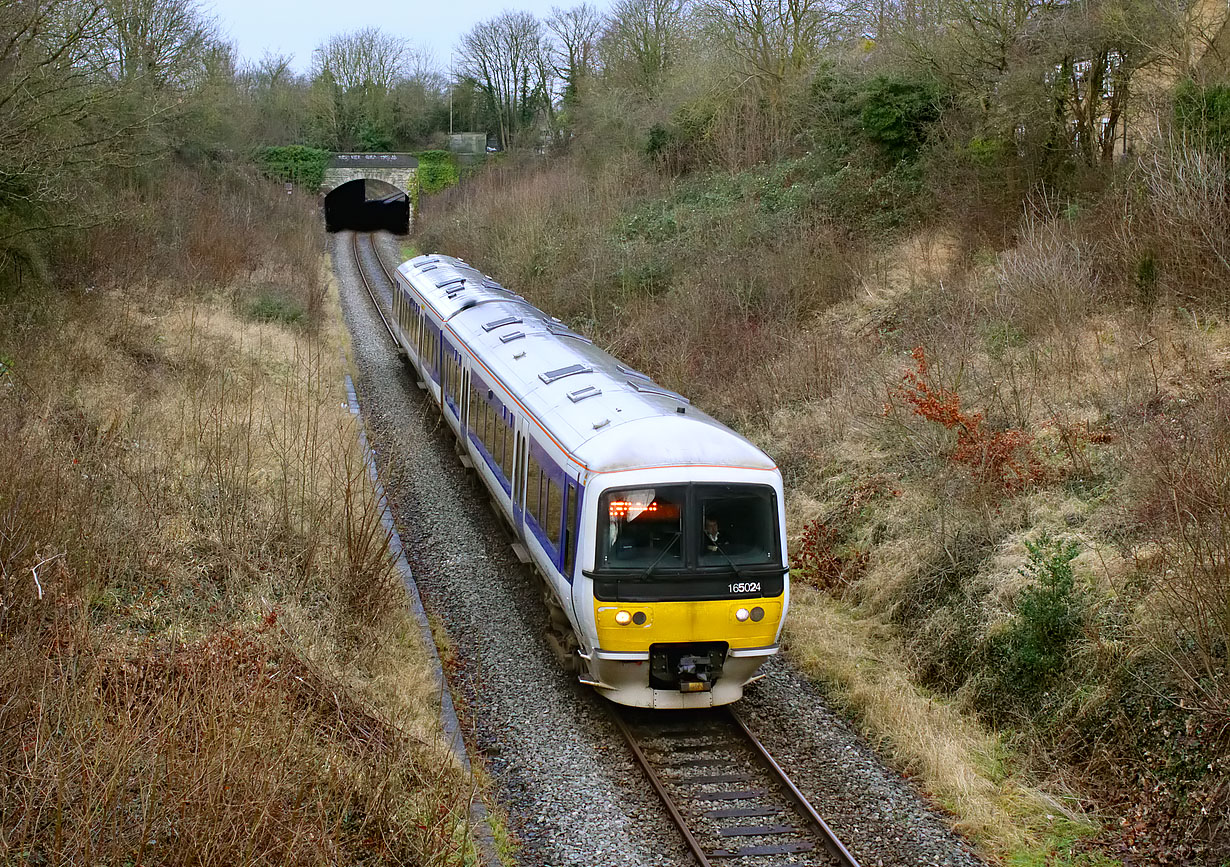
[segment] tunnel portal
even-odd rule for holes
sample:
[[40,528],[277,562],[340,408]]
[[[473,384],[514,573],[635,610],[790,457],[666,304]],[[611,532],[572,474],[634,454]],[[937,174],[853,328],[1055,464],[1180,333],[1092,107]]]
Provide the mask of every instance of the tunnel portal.
[[324,195],[323,204],[326,226],[330,232],[345,229],[373,230],[384,229],[401,234],[408,233],[412,206],[408,192],[416,188],[418,159],[409,153],[337,153],[329,160],[324,171],[320,192]]
[[331,232],[348,229],[363,231],[385,230],[398,234],[408,234],[410,218],[410,203],[408,194],[386,182],[373,179],[356,179],[342,184],[324,196],[324,210],[326,229]]

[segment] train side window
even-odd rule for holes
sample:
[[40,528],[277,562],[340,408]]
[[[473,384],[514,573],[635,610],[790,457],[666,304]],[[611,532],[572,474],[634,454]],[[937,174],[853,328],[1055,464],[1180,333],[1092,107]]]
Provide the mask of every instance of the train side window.
[[496,465],[502,469],[504,461],[504,439],[505,427],[503,423],[503,412],[502,408],[498,410],[493,406],[493,450],[492,454]]
[[546,480],[546,511],[544,528],[551,543],[558,549],[560,543],[563,503],[562,489],[558,483],[549,477]]
[[567,496],[566,519],[564,527],[565,555],[564,574],[571,578],[574,569],[576,549],[576,525],[578,505],[578,486],[569,482],[567,489]]
[[503,458],[501,464],[505,478],[511,481],[513,473],[515,439],[513,426],[514,417],[511,411],[507,411],[506,416],[502,421],[503,433]]
[[539,506],[540,500],[540,466],[531,451],[527,460],[527,476],[526,509],[533,516],[535,521],[541,526]]
[[470,406],[468,420],[469,428],[477,434],[479,440],[481,441],[481,428],[482,420],[481,399],[478,394],[482,384],[475,384],[478,382],[472,379],[470,386]]

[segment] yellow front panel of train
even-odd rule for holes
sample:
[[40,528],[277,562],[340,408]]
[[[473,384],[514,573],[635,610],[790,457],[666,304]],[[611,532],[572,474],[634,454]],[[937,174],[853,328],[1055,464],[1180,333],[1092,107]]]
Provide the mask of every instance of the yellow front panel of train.
[[[726,641],[731,648],[753,648],[769,646],[774,642],[782,612],[781,599],[748,599],[638,603],[615,603],[594,601],[599,649],[624,653],[648,651],[651,644],[710,641]],[[757,621],[750,615],[757,607],[763,611],[763,617]],[[738,616],[741,609],[747,617],[741,621]]]

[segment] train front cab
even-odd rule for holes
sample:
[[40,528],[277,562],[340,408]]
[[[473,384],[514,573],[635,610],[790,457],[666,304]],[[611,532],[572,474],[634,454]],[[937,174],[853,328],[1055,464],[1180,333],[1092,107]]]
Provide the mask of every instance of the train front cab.
[[780,475],[775,471],[732,469],[717,474],[697,470],[664,484],[661,471],[621,473],[589,482],[583,518],[591,532],[578,560],[588,566],[574,580],[574,606],[593,645],[581,651],[589,673],[581,678],[617,703],[652,708],[700,708],[736,702],[765,660],[776,652],[789,594],[785,557],[784,512]]

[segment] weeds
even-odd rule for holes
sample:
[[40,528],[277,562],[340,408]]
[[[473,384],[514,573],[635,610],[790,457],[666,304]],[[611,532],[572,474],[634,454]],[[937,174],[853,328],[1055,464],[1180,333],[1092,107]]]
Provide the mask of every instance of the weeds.
[[[436,686],[415,645],[352,418],[344,404],[338,321],[321,284],[295,285],[299,275],[322,273],[315,248],[307,264],[260,264],[260,280],[246,281],[241,250],[212,250],[194,264],[223,285],[148,282],[81,293],[26,295],[0,312],[9,372],[0,383],[0,623],[0,850],[23,863],[371,863],[462,864],[467,852],[468,786],[435,731]],[[298,328],[240,317],[270,287],[308,312]],[[195,244],[211,232],[206,219],[185,214],[183,244]],[[297,231],[314,238],[315,213],[290,209]],[[157,269],[134,258],[123,267]]]
[[912,353],[917,369],[906,371],[902,376],[902,383],[892,394],[884,409],[886,415],[894,410],[893,398],[903,400],[914,414],[956,434],[955,447],[948,456],[951,462],[966,467],[976,480],[991,487],[997,493],[1014,494],[1040,479],[1042,470],[1030,447],[1032,436],[1018,429],[989,431],[982,413],[963,410],[958,393],[935,383],[931,378],[924,348],[918,345]]
[[1223,385],[1211,390],[1197,406],[1157,415],[1139,442],[1141,459],[1127,486],[1134,494],[1134,517],[1140,534],[1151,544],[1154,562],[1141,562],[1150,573],[1164,576],[1155,582],[1155,595],[1162,615],[1153,626],[1152,644],[1169,660],[1185,698],[1224,726],[1223,739],[1230,733],[1230,433],[1230,389]]
[[[779,461],[786,483],[798,592],[789,623],[792,650],[819,679],[839,682],[875,736],[898,742],[934,792],[947,772],[927,757],[947,747],[942,731],[917,744],[920,711],[905,718],[906,674],[884,686],[874,660],[845,660],[847,630],[882,631],[926,703],[948,700],[971,717],[1012,725],[1037,774],[1085,788],[1100,808],[1134,801],[1152,786],[1147,774],[1172,773],[1167,748],[1183,754],[1173,780],[1131,824],[1154,822],[1131,839],[1176,840],[1155,830],[1164,815],[1183,816],[1215,853],[1229,852],[1223,793],[1227,771],[1188,741],[1224,744],[1227,707],[1225,585],[1224,406],[1226,250],[1225,159],[1171,142],[1126,158],[1113,176],[1073,178],[1064,191],[1027,201],[1032,182],[1012,143],[963,126],[950,110],[936,125],[915,123],[924,104],[889,90],[878,122],[903,123],[911,136],[858,146],[909,147],[911,158],[885,170],[848,144],[866,132],[816,129],[816,153],[749,169],[732,149],[731,171],[665,177],[629,161],[587,173],[578,159],[549,169],[505,164],[429,201],[419,229],[422,247],[462,255],[758,442]],[[943,796],[1008,850],[1022,841],[982,789]],[[897,495],[849,509],[839,480],[890,477]],[[681,149],[679,122],[658,132],[659,158],[674,172],[696,157]],[[837,101],[845,119],[857,117],[859,103],[838,84],[815,101]],[[931,157],[957,140],[967,166],[941,167]],[[901,227],[926,220],[930,229],[898,244]],[[799,635],[820,611],[831,621],[815,634]],[[951,202],[950,213],[937,217],[926,206],[935,198]],[[881,410],[899,426],[874,423]],[[904,373],[898,359],[917,346]],[[1081,539],[1077,553],[1059,532]],[[1035,818],[1064,813],[1049,804]]]
[[840,547],[840,531],[816,519],[805,525],[802,537],[791,559],[792,574],[819,589],[831,592],[839,592],[861,577],[866,568],[869,557],[868,553],[856,550],[842,551]]

